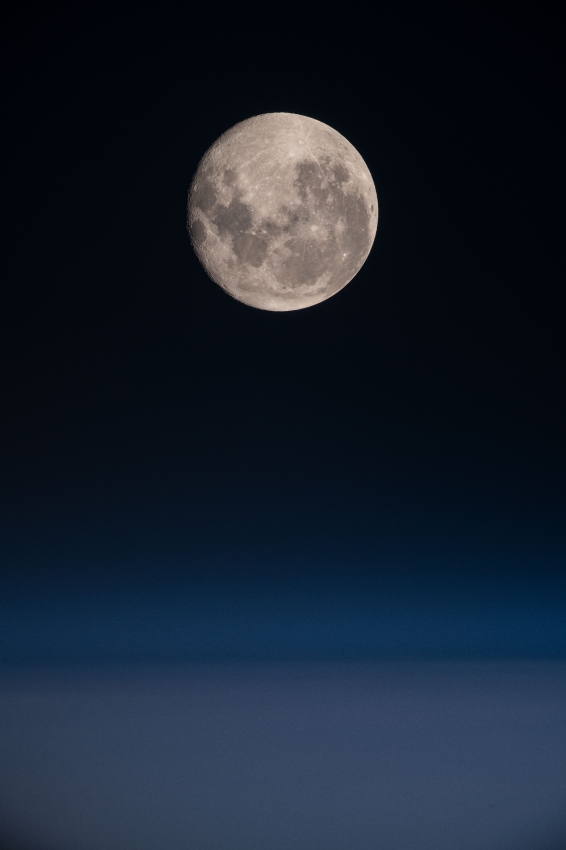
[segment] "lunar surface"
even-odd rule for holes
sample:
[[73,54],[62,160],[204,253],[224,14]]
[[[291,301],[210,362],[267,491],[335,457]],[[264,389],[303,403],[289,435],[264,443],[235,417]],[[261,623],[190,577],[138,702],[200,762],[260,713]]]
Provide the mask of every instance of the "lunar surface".
[[371,250],[377,227],[378,205],[375,187],[367,166],[355,148],[334,129],[312,118],[288,113],[268,113],[245,120],[224,133],[203,156],[191,185],[188,207],[188,228],[194,250],[209,276],[234,298],[256,308],[274,311],[287,311],[306,308],[326,300],[347,285],[361,268]]

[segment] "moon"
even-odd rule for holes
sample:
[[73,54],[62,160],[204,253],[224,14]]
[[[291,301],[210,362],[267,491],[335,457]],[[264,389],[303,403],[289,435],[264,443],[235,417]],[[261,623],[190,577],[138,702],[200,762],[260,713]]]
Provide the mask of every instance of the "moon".
[[187,223],[192,245],[200,262],[211,279],[237,300],[255,308],[272,311],[288,311],[306,308],[324,301],[345,287],[362,267],[371,249],[376,233],[378,214],[377,194],[369,169],[357,150],[336,130],[313,118],[291,113],[266,113],[240,122],[223,134],[207,151],[200,162],[189,191]]

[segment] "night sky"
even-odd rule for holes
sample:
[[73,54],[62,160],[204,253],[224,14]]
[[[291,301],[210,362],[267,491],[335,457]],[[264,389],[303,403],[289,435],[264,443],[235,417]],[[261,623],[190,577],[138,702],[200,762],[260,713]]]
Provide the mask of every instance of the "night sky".
[[[0,335],[3,352],[0,439],[0,647],[4,677],[35,669],[115,669],[115,665],[336,664],[540,663],[560,665],[566,658],[566,467],[563,40],[558,24],[545,4],[376,4],[328,8],[198,4],[95,3],[14,6],[1,44],[2,220]],[[381,210],[376,239],[365,266],[345,289],[321,305],[287,314],[257,311],[230,298],[206,276],[192,251],[186,229],[187,190],[200,158],[220,133],[252,115],[277,111],[301,113],[331,125],[357,148],[373,175]],[[320,848],[312,838],[250,839],[242,847]],[[161,849],[241,847],[234,837],[223,842],[202,830],[192,844],[164,843]],[[343,848],[377,849],[370,832]],[[83,848],[131,847],[103,839]],[[423,847],[409,838],[386,849]],[[547,783],[563,789],[558,766]],[[471,847],[508,849],[479,840]]]

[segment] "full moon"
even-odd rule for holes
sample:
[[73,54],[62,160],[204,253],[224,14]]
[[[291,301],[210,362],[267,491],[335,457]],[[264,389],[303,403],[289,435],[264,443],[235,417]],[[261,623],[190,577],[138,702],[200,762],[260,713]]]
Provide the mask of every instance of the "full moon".
[[207,151],[200,162],[190,188],[188,206],[188,229],[196,255],[209,276],[230,295],[249,306],[270,311],[288,311],[306,308],[326,300],[346,286],[362,267],[371,249],[376,233],[378,214],[377,194],[369,169],[358,152],[340,133],[318,120],[292,113],[267,113],[244,120],[225,132]]

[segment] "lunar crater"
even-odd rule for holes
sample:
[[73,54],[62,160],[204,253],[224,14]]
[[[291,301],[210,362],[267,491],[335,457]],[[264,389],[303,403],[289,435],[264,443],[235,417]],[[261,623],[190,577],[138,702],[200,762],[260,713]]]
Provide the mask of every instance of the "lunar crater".
[[321,302],[343,288],[361,268],[372,246],[377,226],[377,198],[372,178],[361,156],[340,134],[316,120],[287,113],[272,113],[243,121],[223,135],[203,157],[191,186],[188,208],[188,228],[195,252],[211,278],[235,298],[257,308],[277,311],[300,309]]

